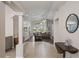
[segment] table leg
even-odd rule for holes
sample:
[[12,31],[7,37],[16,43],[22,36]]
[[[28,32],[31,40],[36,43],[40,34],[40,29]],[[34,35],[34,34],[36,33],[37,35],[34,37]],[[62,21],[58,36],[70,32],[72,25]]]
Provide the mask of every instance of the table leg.
[[65,58],[65,52],[63,52],[63,58]]

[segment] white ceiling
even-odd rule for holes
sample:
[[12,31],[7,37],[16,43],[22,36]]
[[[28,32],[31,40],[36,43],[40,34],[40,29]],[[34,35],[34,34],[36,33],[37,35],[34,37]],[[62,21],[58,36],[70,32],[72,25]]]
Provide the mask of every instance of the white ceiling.
[[23,9],[23,13],[24,12],[26,17],[24,18],[27,20],[40,19],[42,16],[47,18],[52,19],[56,11],[62,6],[64,6],[62,5],[66,3],[63,1],[15,1],[15,3],[19,5],[19,7]]

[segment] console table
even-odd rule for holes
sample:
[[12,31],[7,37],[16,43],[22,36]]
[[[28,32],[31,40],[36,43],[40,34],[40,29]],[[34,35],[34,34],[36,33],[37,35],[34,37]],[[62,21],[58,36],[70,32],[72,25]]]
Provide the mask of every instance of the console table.
[[55,45],[57,49],[58,53],[62,54],[61,53],[63,54],[63,58],[65,58],[65,53],[66,51],[72,54],[79,52],[78,51],[78,49],[72,46],[67,46],[66,47],[65,42],[56,42]]

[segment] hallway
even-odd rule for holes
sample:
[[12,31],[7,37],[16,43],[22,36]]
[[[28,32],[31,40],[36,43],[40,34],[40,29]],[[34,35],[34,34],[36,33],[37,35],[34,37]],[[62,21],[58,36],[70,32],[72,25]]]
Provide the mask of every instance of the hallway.
[[[53,23],[54,24],[52,19],[53,19],[55,12],[53,11],[57,10],[56,11],[60,8],[57,7],[59,7],[65,2],[50,2],[52,1],[46,2],[48,1],[42,2],[43,1],[37,2],[28,2],[30,1],[26,2],[24,1],[20,2],[22,1],[16,2],[17,1],[12,2],[12,0],[9,4],[9,2],[2,2],[6,4],[6,27],[5,25],[6,29],[7,29],[5,35],[6,33],[6,37],[8,36],[12,36],[14,38],[18,38],[15,40],[19,43],[18,44],[16,47],[16,49],[14,49],[10,51],[9,50],[6,54],[6,57],[12,57],[10,58],[14,57],[13,58],[17,57],[17,53],[18,55],[20,54],[22,54],[22,57],[24,56],[26,58],[49,58],[47,57],[52,58],[61,57],[57,52],[55,47],[54,44],[50,44],[53,43],[53,39],[52,39],[53,37],[51,36],[54,36],[54,29],[53,25],[54,27]],[[34,33],[38,33],[38,34],[40,33],[44,35],[40,37],[43,37],[42,41],[38,42],[39,41],[35,42],[35,40],[28,40],[28,38]],[[21,47],[23,50],[20,51],[20,47],[18,48],[17,46],[21,44],[22,46],[23,44],[23,48]],[[45,39],[44,36],[46,34],[48,34],[48,32],[52,35],[47,35],[47,36]],[[47,37],[51,38],[51,40],[48,39],[47,41]],[[15,6],[16,6],[16,8],[12,8]],[[45,40],[46,42],[42,42]],[[18,4],[19,6],[15,5]],[[7,16],[10,15],[10,17]],[[48,43],[49,40],[50,43]],[[20,10],[19,8],[20,7]],[[21,10],[22,9],[24,10]],[[11,19],[13,20],[10,20]],[[14,46],[14,43],[13,44]],[[19,56],[20,57],[21,55]]]
[[11,58],[72,58],[74,57],[79,58],[79,11],[79,2],[61,1],[1,1],[0,4],[0,36],[0,57]]

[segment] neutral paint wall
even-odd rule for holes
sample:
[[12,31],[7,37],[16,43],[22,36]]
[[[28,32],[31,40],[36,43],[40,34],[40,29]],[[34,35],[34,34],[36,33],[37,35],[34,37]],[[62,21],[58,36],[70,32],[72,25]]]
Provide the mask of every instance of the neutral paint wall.
[[0,58],[5,56],[5,6],[1,1],[0,4]]
[[48,19],[47,22],[47,26],[48,32],[50,32],[53,36],[53,32],[52,29],[53,31],[52,27],[53,28],[52,24],[53,26],[53,21]]
[[15,38],[18,37],[18,16],[16,15],[14,16],[13,17],[13,35]]
[[31,35],[31,27],[30,29],[31,26],[29,21],[23,21],[23,27],[27,27],[27,31],[26,33],[23,29],[23,35],[26,41]]
[[5,36],[13,36],[13,17],[15,14],[15,13],[10,7],[6,5],[6,9],[5,13],[6,11],[5,16],[6,14],[5,19]]
[[[58,12],[56,14],[54,18],[54,33],[55,37],[54,35],[55,40],[54,38],[55,42],[59,41],[57,42],[61,41],[65,41],[67,39],[71,39],[72,41],[72,45],[77,48],[79,49],[79,27],[78,30],[76,32],[71,34],[72,33],[68,33],[68,31],[66,29],[65,23],[67,18],[69,14],[74,13],[78,15],[79,18],[79,2],[67,2],[64,6],[60,8]],[[72,56],[75,57],[73,56],[79,57],[79,54],[77,55]],[[59,18],[59,20],[57,22],[56,19]]]
[[23,21],[23,27],[29,27],[30,26],[30,22],[28,21]]

